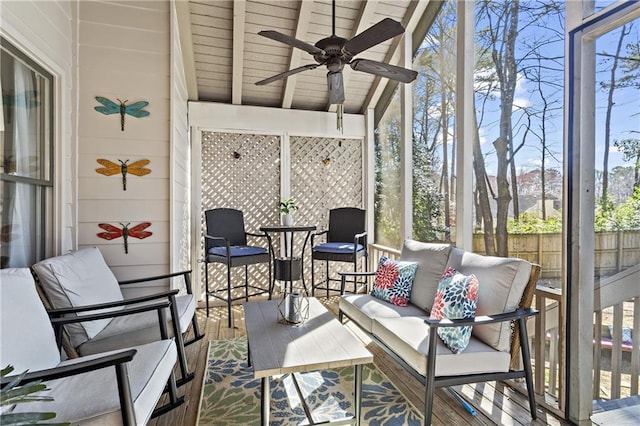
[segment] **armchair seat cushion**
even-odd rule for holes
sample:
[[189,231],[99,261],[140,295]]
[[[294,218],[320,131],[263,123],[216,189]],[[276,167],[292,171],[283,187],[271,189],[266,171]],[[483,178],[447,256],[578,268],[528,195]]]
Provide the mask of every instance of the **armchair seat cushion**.
[[[318,244],[313,247],[314,252],[334,253],[343,254],[352,254],[354,250],[354,244],[347,242],[330,242]],[[364,249],[363,245],[357,243],[357,247],[356,251],[363,251]]]
[[[381,340],[421,375],[426,375],[429,335],[429,326],[423,321],[429,316],[413,316],[398,318],[375,318],[372,325],[372,334]],[[437,359],[435,370],[436,377],[503,372],[509,371],[510,353],[496,350],[480,340],[472,336],[467,347],[463,352],[455,354],[443,344],[439,338],[436,339]]]
[[405,307],[397,306],[379,299],[369,294],[348,294],[341,297],[339,301],[339,309],[352,319],[358,323],[358,325],[370,333],[372,332],[373,318],[401,318],[407,316],[422,316],[425,314],[423,310],[410,304]]
[[[251,256],[255,255],[266,254],[268,253],[267,249],[261,247],[251,246],[230,246],[230,256],[233,257]],[[212,247],[208,252],[209,255],[227,257],[227,252],[226,247]]]
[[[131,315],[116,317],[96,336],[77,347],[77,351],[83,356],[109,351],[114,348],[134,346],[154,340],[160,340],[160,330],[158,326],[158,317],[156,311],[150,311]],[[176,297],[176,303],[179,316],[180,332],[185,333],[195,312],[196,304],[193,295],[188,294]],[[173,337],[173,330],[169,321],[167,329],[169,336]],[[167,309],[167,319],[171,318],[170,310]]]
[[[116,379],[113,366],[73,376],[45,382],[50,391],[42,393],[55,399],[51,402],[35,401],[17,406],[15,412],[47,412],[52,411],[57,413],[56,421],[67,421],[73,424],[92,425],[109,425],[122,423]],[[129,377],[137,424],[142,425],[147,423],[153,410],[165,387],[167,378],[172,370],[177,358],[175,344],[170,340],[163,340],[136,347],[137,352],[128,367]],[[87,360],[87,356],[65,361],[59,364],[60,367]]]

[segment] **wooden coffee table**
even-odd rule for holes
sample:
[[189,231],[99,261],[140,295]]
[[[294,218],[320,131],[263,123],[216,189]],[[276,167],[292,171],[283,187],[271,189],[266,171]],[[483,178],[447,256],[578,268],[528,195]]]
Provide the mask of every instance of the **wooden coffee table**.
[[[261,416],[263,425],[269,425],[270,398],[269,379],[273,375],[329,369],[348,366],[354,366],[355,371],[354,378],[355,418],[339,421],[334,424],[356,423],[360,424],[362,385],[362,365],[373,362],[373,356],[355,336],[345,327],[316,298],[309,298],[309,317],[303,324],[295,326],[279,323],[278,316],[277,301],[246,302],[244,307],[247,335],[249,364],[253,367],[254,377],[261,378]],[[308,419],[313,425],[313,419]]]

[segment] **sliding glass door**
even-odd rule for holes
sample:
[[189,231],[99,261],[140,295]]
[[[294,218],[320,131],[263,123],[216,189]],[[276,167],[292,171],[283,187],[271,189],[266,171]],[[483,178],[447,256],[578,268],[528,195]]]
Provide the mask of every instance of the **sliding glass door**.
[[567,240],[568,265],[567,272],[568,329],[567,412],[569,419],[578,422],[591,418],[596,424],[600,415],[612,419],[617,408],[625,404],[619,400],[638,394],[638,378],[640,367],[640,351],[637,338],[631,339],[631,329],[640,329],[640,180],[640,6],[637,2],[620,3],[587,16],[581,25],[570,31],[569,49],[568,172],[569,234]]

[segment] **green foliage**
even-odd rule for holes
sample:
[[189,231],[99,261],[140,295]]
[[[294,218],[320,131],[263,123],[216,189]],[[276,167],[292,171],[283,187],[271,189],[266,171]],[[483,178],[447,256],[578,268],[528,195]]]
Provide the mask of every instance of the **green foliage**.
[[[47,390],[46,385],[39,381],[30,382],[24,385],[18,386],[18,383],[23,380],[27,373],[27,370],[14,378],[0,389],[0,407],[2,411],[0,414],[0,424],[5,425],[34,425],[41,424],[62,426],[70,423],[42,423],[57,416],[52,412],[38,413],[34,412],[14,413],[13,412],[17,404],[26,403],[36,401],[53,401],[52,397],[34,395],[35,393]],[[0,371],[0,378],[4,379],[9,374],[14,370],[13,366],[9,365]]]
[[640,229],[640,188],[636,187],[633,195],[623,202],[615,206],[608,200],[601,200],[596,210],[595,223],[595,230],[600,232],[607,231],[630,230]]
[[545,220],[541,219],[534,213],[522,213],[517,221],[509,217],[507,229],[509,234],[528,234],[551,233],[560,233],[562,230],[562,222],[560,217],[550,217]]
[[290,198],[283,199],[279,204],[280,212],[283,214],[287,215],[291,214],[299,208],[296,204],[295,199],[290,197]]

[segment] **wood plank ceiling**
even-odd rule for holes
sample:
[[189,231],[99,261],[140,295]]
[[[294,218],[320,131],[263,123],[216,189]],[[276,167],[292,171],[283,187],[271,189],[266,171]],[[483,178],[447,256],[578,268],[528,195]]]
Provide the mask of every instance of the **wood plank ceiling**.
[[[234,104],[325,111],[329,109],[325,66],[318,67],[263,86],[256,86],[255,82],[300,66],[315,63],[311,55],[306,52],[258,35],[260,30],[274,30],[312,44],[332,34],[332,0],[234,0],[191,0],[187,2],[178,2],[178,17],[183,45],[190,99]],[[336,0],[336,36],[349,39],[383,19],[389,17],[399,22],[407,29],[415,28],[429,1],[391,0]],[[361,113],[374,104],[388,80],[352,70],[347,66],[343,70],[345,91],[345,113]],[[357,57],[399,65],[403,37],[399,36],[360,53]]]

